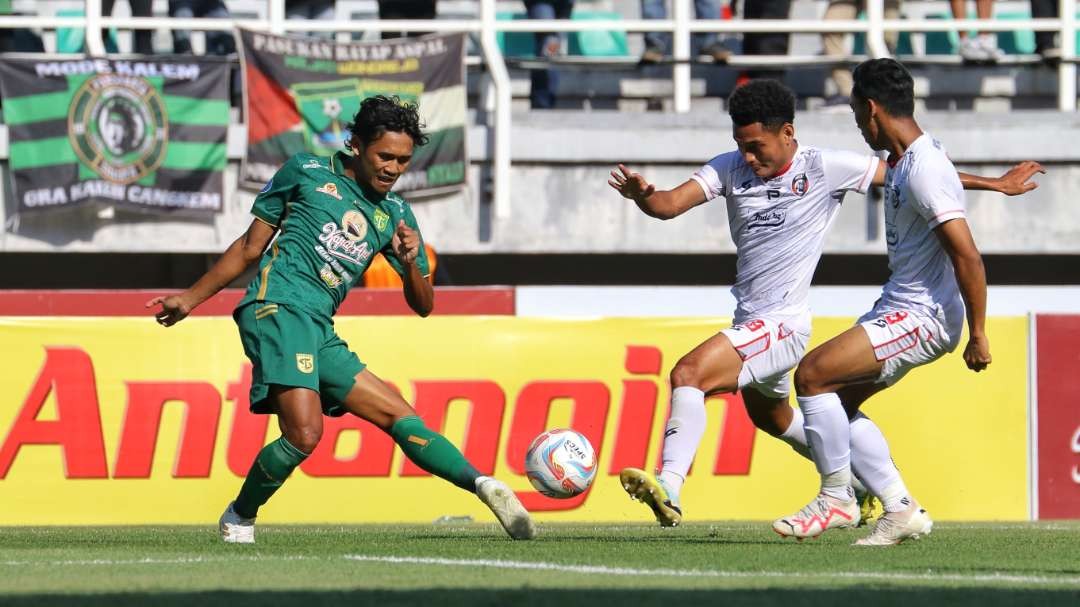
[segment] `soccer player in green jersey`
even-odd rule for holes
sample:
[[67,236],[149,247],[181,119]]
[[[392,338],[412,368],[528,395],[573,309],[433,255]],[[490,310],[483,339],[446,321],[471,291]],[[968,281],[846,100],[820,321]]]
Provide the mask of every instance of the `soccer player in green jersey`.
[[340,152],[329,158],[299,153],[286,162],[255,198],[252,223],[205,275],[182,294],[153,298],[146,307],[162,306],[155,319],[166,328],[182,320],[196,307],[240,276],[257,259],[260,270],[233,313],[245,352],[253,364],[250,406],[255,413],[277,414],[283,435],[260,451],[236,499],[228,505],[218,525],[226,543],[253,543],[257,512],[320,441],[324,416],[353,414],[389,433],[412,461],[429,472],[478,495],[513,539],[532,539],[536,531],[528,513],[505,483],[479,473],[446,438],[426,427],[411,406],[367,368],[334,331],[332,317],[350,288],[359,281],[374,255],[381,252],[403,278],[405,299],[419,316],[431,313],[435,294],[427,278],[428,264],[417,222],[406,200],[390,191],[412,160],[414,147],[426,144],[416,105],[403,104],[397,99],[380,96],[365,99],[349,128],[348,153]]

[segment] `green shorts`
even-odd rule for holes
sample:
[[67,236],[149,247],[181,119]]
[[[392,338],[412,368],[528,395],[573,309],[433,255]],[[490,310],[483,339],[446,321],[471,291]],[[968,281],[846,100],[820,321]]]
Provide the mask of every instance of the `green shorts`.
[[334,331],[332,324],[316,318],[301,310],[287,305],[268,302],[253,302],[235,310],[233,316],[238,326],[244,350],[253,365],[250,395],[251,411],[258,414],[273,413],[267,399],[270,385],[308,388],[320,393],[324,415],[339,416],[345,413],[343,405],[346,396],[355,383],[355,376],[366,367]]

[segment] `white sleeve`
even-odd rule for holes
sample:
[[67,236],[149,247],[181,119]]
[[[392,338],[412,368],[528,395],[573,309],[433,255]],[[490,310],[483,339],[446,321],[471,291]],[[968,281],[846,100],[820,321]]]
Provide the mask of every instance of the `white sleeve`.
[[728,192],[729,180],[733,151],[715,157],[696,171],[690,178],[699,184],[705,194],[707,200],[711,200],[721,196],[726,196]]
[[878,166],[879,160],[876,156],[836,150],[821,150],[821,154],[828,191],[846,191],[853,190],[859,193],[865,193],[872,181]]
[[963,189],[953,165],[946,160],[933,165],[925,164],[908,177],[909,203],[927,221],[931,230],[950,220],[966,217]]

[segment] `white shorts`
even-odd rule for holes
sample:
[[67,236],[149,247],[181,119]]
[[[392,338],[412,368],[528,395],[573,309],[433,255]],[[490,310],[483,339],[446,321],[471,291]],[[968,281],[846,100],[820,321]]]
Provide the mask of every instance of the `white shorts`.
[[930,315],[922,311],[904,310],[879,310],[875,308],[857,321],[867,334],[874,349],[875,358],[883,364],[878,381],[890,386],[897,382],[912,369],[931,362],[956,348],[962,329],[962,322],[947,323],[944,313]]
[[805,353],[810,337],[810,317],[808,313],[799,317],[774,318],[762,317],[753,318],[721,331],[731,342],[743,362],[738,380],[739,388],[752,387],[766,397],[785,398],[790,392],[790,373],[798,364]]

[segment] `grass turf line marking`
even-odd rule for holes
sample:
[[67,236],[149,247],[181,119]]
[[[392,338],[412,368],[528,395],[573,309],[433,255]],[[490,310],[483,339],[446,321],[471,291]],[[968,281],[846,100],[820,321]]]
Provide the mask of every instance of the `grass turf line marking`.
[[957,574],[866,572],[823,572],[815,573],[801,572],[649,569],[581,565],[569,565],[547,562],[441,558],[359,555],[344,555],[345,559],[361,562],[432,565],[456,567],[487,567],[505,569],[549,571],[569,573],[627,576],[693,577],[702,578],[752,578],[765,577],[776,578],[920,581],[983,582],[999,582],[1041,585],[1063,584],[1080,586],[1080,577],[1024,576],[997,572],[982,574]]

